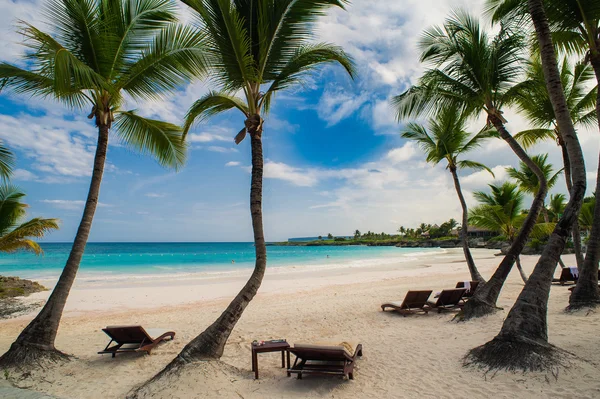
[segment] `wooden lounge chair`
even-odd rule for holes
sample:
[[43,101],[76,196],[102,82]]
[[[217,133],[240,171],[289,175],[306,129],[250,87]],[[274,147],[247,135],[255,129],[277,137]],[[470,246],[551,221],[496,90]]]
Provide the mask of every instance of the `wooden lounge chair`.
[[446,289],[441,292],[437,298],[436,302],[428,302],[428,306],[433,309],[437,309],[439,314],[444,310],[450,310],[462,307],[464,303],[463,298],[465,294],[466,290],[465,288],[455,288],[453,289]]
[[467,290],[464,295],[463,298],[469,298],[473,296],[478,286],[479,282],[477,281],[461,281],[457,283],[455,288],[466,288]]
[[386,308],[391,308],[406,317],[407,314],[411,314],[418,311],[421,311],[427,314],[429,310],[427,302],[433,290],[424,290],[422,291],[408,291],[403,301],[401,302],[391,302],[385,303],[381,305],[382,311],[386,311]]
[[[113,359],[117,353],[128,352],[138,352],[142,351],[150,354],[152,349],[162,341],[168,338],[171,340],[174,339],[175,332],[162,329],[145,329],[141,326],[108,326],[102,330],[112,339],[103,351],[98,352],[98,354],[112,354]],[[113,346],[110,345],[114,342]]]
[[552,282],[555,283],[559,283],[560,285],[564,285],[568,283],[574,284],[577,282],[579,275],[578,269],[575,267],[567,267],[561,269],[561,274],[559,278],[560,279],[553,279]]
[[[296,374],[298,379],[302,379],[303,374],[339,375],[346,376],[351,380],[354,378],[354,368],[358,357],[362,356],[362,344],[354,346],[345,342],[338,345],[322,345],[296,344],[292,347],[287,349],[290,353],[294,354],[296,358],[293,364],[287,371],[287,375]],[[355,348],[352,353],[352,348]]]

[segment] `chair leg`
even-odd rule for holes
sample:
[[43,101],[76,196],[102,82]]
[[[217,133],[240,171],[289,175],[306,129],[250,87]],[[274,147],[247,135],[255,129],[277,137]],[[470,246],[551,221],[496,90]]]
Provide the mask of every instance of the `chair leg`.
[[351,371],[348,375],[348,377],[351,381],[352,380],[354,379],[353,374]]

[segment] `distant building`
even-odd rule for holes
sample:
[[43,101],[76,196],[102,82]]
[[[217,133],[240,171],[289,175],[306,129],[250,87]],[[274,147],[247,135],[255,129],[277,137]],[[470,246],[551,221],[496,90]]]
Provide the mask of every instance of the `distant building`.
[[499,235],[498,234],[498,233],[492,230],[487,229],[473,226],[469,226],[468,229],[468,237],[471,238],[491,238]]

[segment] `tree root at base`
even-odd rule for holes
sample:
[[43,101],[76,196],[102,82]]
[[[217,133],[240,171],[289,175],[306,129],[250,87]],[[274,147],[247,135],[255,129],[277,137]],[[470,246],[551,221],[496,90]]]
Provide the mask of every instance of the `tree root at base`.
[[37,346],[33,345],[13,343],[9,350],[0,357],[0,369],[11,369],[18,373],[28,372],[37,367],[44,368],[49,365],[55,365],[58,363],[70,361],[72,357],[56,349],[43,349]]
[[522,338],[516,338],[512,339],[496,337],[491,341],[481,346],[475,348],[469,351],[463,360],[463,366],[467,367],[474,366],[483,369],[487,372],[496,370],[517,371],[525,372],[529,371],[540,372],[552,372],[556,377],[556,370],[560,367],[567,367],[566,357],[569,357],[569,353],[550,344],[546,343],[545,344]]

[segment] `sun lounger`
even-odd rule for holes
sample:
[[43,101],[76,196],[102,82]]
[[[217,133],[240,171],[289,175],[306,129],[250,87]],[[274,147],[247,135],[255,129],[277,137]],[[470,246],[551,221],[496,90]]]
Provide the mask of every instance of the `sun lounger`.
[[433,309],[437,309],[440,314],[444,310],[450,310],[462,307],[464,303],[463,298],[466,292],[466,288],[455,288],[453,289],[447,289],[443,290],[437,298],[436,302],[428,302],[428,306]]
[[346,376],[352,380],[354,375],[354,368],[358,357],[362,356],[362,344],[353,345],[343,341],[340,345],[324,345],[296,344],[287,350],[296,356],[294,363],[287,371],[289,377],[292,373],[297,374],[297,379],[302,379],[303,374],[339,375]]
[[426,313],[428,312],[427,300],[428,300],[433,290],[424,290],[422,291],[408,291],[405,298],[402,302],[390,302],[382,304],[381,307],[384,312],[387,308],[391,308],[396,311],[400,313],[404,316],[419,311]]
[[577,268],[575,267],[569,267],[565,268],[561,268],[561,274],[559,279],[555,279],[554,278],[552,282],[561,284],[562,285],[569,283],[575,284],[577,281],[579,277],[579,273]]
[[479,282],[477,281],[461,281],[457,283],[455,288],[465,288],[466,290],[465,294],[464,294],[463,298],[469,298],[473,296],[478,286]]
[[[97,352],[100,354],[112,354],[113,359],[117,353],[128,352],[138,352],[142,351],[150,354],[152,349],[162,341],[168,338],[171,340],[174,339],[175,332],[162,329],[145,329],[141,326],[108,326],[102,330],[112,339],[103,351]],[[113,346],[110,345],[114,342]]]

